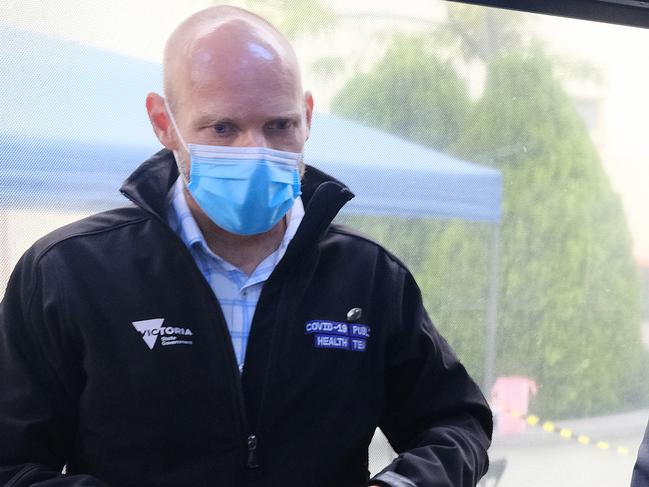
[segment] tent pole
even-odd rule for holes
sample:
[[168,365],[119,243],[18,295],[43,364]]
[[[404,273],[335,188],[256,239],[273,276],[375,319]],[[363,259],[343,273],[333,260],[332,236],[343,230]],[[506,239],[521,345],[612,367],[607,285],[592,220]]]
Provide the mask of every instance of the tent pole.
[[486,337],[483,393],[488,397],[495,380],[496,347],[498,299],[498,292],[499,284],[498,280],[499,270],[500,244],[500,223],[492,224],[489,250],[490,256],[487,309],[486,324]]
[[0,299],[2,299],[6,285],[8,281],[10,272],[9,253],[9,224],[8,211],[2,205],[0,208]]

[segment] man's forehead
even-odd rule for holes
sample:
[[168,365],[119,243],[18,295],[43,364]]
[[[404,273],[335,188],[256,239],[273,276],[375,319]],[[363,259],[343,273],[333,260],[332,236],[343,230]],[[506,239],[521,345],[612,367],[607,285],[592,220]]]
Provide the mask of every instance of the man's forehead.
[[183,83],[189,83],[189,88],[194,89],[211,84],[219,85],[240,84],[243,89],[247,81],[253,83],[258,77],[261,84],[270,85],[277,82],[298,87],[301,83],[296,59],[291,47],[269,29],[236,19],[202,27],[182,54],[185,58],[181,64],[185,67],[175,73],[176,81],[183,78]]
[[217,123],[227,122],[238,123],[255,123],[259,122],[262,123],[278,119],[299,120],[304,116],[303,112],[297,110],[295,106],[287,106],[283,107],[276,107],[276,109],[260,110],[258,106],[255,110],[229,110],[227,106],[224,110],[215,109],[211,111],[203,109],[192,115],[192,124],[199,128],[213,125]]
[[197,26],[190,42],[186,44],[187,49],[180,55],[184,56],[186,61],[192,64],[215,63],[215,65],[229,65],[230,67],[257,61],[269,63],[276,63],[297,68],[293,51],[289,43],[270,27],[262,24],[243,19],[235,18]]
[[[230,99],[222,105],[230,108],[239,106],[272,104],[272,100],[282,100],[293,107],[302,105],[303,96],[300,72],[295,53],[289,42],[271,25],[261,19],[250,18],[236,14],[212,18],[195,18],[180,26],[170,38],[165,53],[165,91],[174,98],[171,102],[196,114],[196,109],[203,107],[217,108],[214,104],[215,100]],[[268,111],[278,111],[279,107],[268,106]]]
[[292,50],[290,43],[281,34],[268,24],[244,18],[235,17],[206,22],[196,25],[191,36],[193,40],[197,42],[214,40],[219,43],[226,43],[231,46],[251,40],[269,45],[276,51],[283,54],[289,54]]
[[227,83],[216,80],[208,80],[201,84],[197,83],[192,90],[186,92],[184,107],[196,116],[200,115],[210,118],[251,119],[263,119],[284,116],[288,117],[296,113],[302,113],[304,106],[304,94],[298,90],[293,82],[265,84],[263,76],[257,81],[248,82],[245,80],[238,83],[236,78]]

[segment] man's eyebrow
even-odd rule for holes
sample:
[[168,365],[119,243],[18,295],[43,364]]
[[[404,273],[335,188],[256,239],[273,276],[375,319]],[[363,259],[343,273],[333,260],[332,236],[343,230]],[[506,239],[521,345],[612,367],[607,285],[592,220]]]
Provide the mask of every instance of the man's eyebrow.
[[203,115],[198,117],[196,121],[197,126],[201,126],[199,127],[214,125],[218,123],[234,123],[233,119],[226,117],[221,117],[209,115]]
[[268,117],[269,120],[280,119],[292,119],[299,118],[303,115],[302,114],[298,112],[290,112],[286,113],[273,115]]
[[[235,119],[228,117],[220,117],[206,114],[198,117],[195,123],[197,127],[202,127],[211,126],[220,123],[236,123]],[[263,120],[269,121],[285,119],[298,120],[302,118],[302,113],[298,112],[289,112],[285,113],[281,113],[267,116]]]
[[290,112],[292,113],[287,113],[274,115],[267,118],[266,121],[267,123],[279,120],[286,120],[295,121],[299,122],[302,118],[302,114],[298,112]]

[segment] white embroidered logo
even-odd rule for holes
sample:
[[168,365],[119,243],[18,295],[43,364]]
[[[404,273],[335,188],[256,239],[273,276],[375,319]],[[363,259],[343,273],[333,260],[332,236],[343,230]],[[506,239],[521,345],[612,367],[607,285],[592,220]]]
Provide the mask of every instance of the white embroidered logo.
[[141,334],[144,341],[152,351],[160,335],[161,338],[161,346],[178,345],[193,345],[192,331],[188,328],[173,326],[163,326],[165,318],[156,318],[147,320],[137,321],[132,323],[136,330]]

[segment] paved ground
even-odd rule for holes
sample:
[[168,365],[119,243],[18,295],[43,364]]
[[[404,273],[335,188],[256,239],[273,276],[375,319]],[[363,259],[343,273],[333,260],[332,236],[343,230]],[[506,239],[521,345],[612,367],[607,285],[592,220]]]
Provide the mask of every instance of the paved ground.
[[[638,411],[619,415],[557,422],[562,426],[570,428],[577,433],[587,435],[596,440],[606,441],[612,447],[608,450],[601,450],[592,445],[583,445],[574,440],[566,440],[555,434],[545,432],[539,428],[532,428],[524,434],[513,437],[495,437],[490,453],[492,459],[503,458],[507,459],[507,467],[497,487],[628,487],[637,452],[649,415],[649,411]],[[374,473],[390,461],[393,455],[384,437],[378,433],[370,449],[370,470]],[[616,450],[619,445],[625,447],[630,451],[627,455],[621,455]]]

